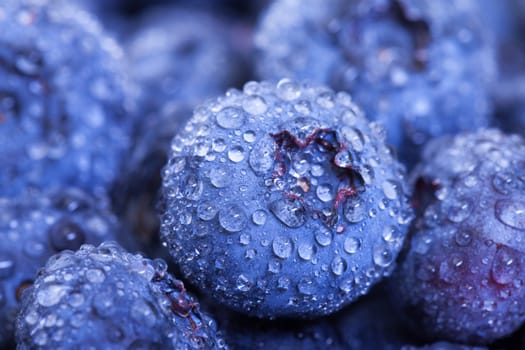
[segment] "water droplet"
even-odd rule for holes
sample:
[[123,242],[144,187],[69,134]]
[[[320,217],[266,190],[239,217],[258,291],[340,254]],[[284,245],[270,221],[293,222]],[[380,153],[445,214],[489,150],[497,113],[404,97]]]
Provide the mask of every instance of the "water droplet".
[[261,226],[265,224],[267,218],[267,214],[266,211],[262,210],[256,210],[252,215],[252,219],[253,223],[259,226]]
[[92,283],[102,283],[105,279],[105,274],[102,270],[98,269],[88,269],[85,274],[88,281],[89,281]]
[[82,244],[85,243],[85,235],[84,231],[80,226],[73,222],[67,219],[63,219],[58,221],[50,227],[48,233],[50,242],[52,246],[56,251],[60,251],[68,249],[71,250],[75,250],[79,249]]
[[418,264],[417,263],[416,272],[416,276],[419,280],[424,281],[429,281],[433,279],[436,273],[436,269],[434,265],[428,262],[422,262]]
[[231,176],[226,168],[222,167],[218,167],[211,169],[209,176],[211,184],[217,188],[222,188],[226,187],[230,184],[231,180]]
[[289,278],[285,277],[280,277],[278,280],[278,289],[284,291],[288,290],[290,286],[291,283]]
[[456,243],[460,246],[469,246],[472,241],[473,235],[470,231],[466,230],[458,230],[460,231],[456,231],[455,235],[454,235]]
[[322,227],[315,232],[315,239],[318,244],[323,247],[325,247],[331,244],[333,235],[331,231],[326,228]]
[[216,152],[222,152],[226,149],[226,145],[225,141],[221,138],[217,138],[219,139],[214,139],[212,143],[212,149]]
[[494,281],[499,284],[504,285],[511,283],[517,277],[520,272],[520,254],[516,251],[506,246],[502,246],[498,248],[493,261],[491,269],[491,276]]
[[299,257],[307,261],[311,260],[314,255],[316,252],[316,248],[313,244],[304,242],[303,242],[298,245],[298,253]]
[[244,112],[240,109],[235,107],[227,107],[220,110],[217,114],[216,118],[218,125],[226,129],[231,129],[238,128],[242,126],[244,122],[245,116]]
[[13,273],[15,265],[15,260],[12,255],[12,254],[5,252],[0,252],[0,279],[2,279],[10,277]]
[[373,260],[375,264],[381,267],[386,267],[390,266],[393,262],[395,257],[393,253],[388,245],[383,243],[379,243],[374,246],[373,253]]
[[229,205],[219,212],[219,222],[222,228],[227,231],[233,233],[241,231],[245,226],[247,222],[247,218],[245,213],[239,206],[235,205]]
[[268,271],[275,274],[279,273],[281,271],[282,265],[280,261],[276,259],[271,259],[269,263],[268,264]]
[[315,294],[316,290],[316,285],[315,285],[313,280],[308,278],[302,278],[299,282],[297,287],[299,292],[302,294],[307,295],[311,295]]
[[282,79],[277,85],[277,90],[276,88],[277,96],[283,100],[287,101],[291,101],[296,99],[300,97],[301,93],[301,90],[298,84],[288,79]]
[[233,146],[228,152],[228,159],[233,162],[236,163],[241,162],[243,159],[244,161],[244,149],[240,146]]
[[357,223],[365,219],[367,214],[367,210],[364,199],[358,196],[350,196],[352,197],[347,197],[344,203],[343,208],[343,213],[345,218],[351,223]]
[[525,230],[525,203],[520,201],[508,199],[496,201],[495,208],[495,214],[499,221],[508,226],[520,230]]
[[58,304],[61,300],[68,292],[70,288],[66,286],[62,285],[54,284],[44,286],[38,290],[36,297],[39,304],[45,307],[49,307]]
[[197,215],[201,220],[208,221],[213,219],[216,215],[218,211],[217,207],[210,201],[202,201],[197,208]]
[[248,277],[243,274],[240,274],[236,282],[236,287],[239,291],[243,292],[247,292],[252,288],[253,284],[253,283]]
[[299,200],[286,198],[272,202],[269,206],[270,211],[274,214],[277,219],[278,219],[287,226],[291,228],[296,228],[300,227],[304,225],[306,221],[306,211],[303,205]]
[[459,223],[463,221],[468,218],[471,213],[473,209],[473,205],[471,201],[467,199],[463,198],[452,198],[448,201],[443,203],[443,207],[442,209],[447,218],[451,221],[455,223]]
[[392,200],[396,199],[398,197],[398,193],[400,185],[396,182],[391,180],[387,180],[382,183],[382,187],[384,195],[389,199]]
[[249,244],[251,240],[251,236],[247,233],[241,233],[239,236],[239,242],[240,244],[245,246]]
[[361,243],[359,239],[354,237],[346,237],[344,242],[343,245],[344,250],[349,254],[353,254],[357,252],[360,248],[361,247]]
[[325,202],[325,203],[331,201],[334,197],[332,192],[332,186],[329,184],[323,184],[318,186],[316,190],[316,194],[320,201]]
[[460,255],[454,254],[449,258],[441,263],[439,267],[439,275],[440,279],[448,283],[452,284],[457,283],[462,280],[462,276],[466,270],[466,266],[464,258]]
[[293,249],[293,245],[292,241],[288,238],[282,237],[283,236],[279,236],[273,240],[272,247],[273,253],[278,257],[284,259],[288,258],[292,253]]
[[340,276],[341,275],[346,271],[347,265],[346,261],[339,256],[336,256],[332,261],[330,265],[331,270],[336,276]]
[[493,176],[492,181],[493,188],[498,192],[502,194],[507,195],[511,193],[515,190],[525,187],[525,183],[521,179],[514,176],[510,173],[506,172],[499,172]]
[[183,196],[189,200],[195,201],[199,199],[202,194],[203,190],[203,185],[202,183],[195,174],[190,174],[186,176],[182,184],[181,183]]
[[242,104],[243,109],[248,113],[255,115],[257,115],[262,114],[266,112],[268,107],[265,100],[260,96],[256,95],[252,95],[250,96],[246,96],[243,101]]
[[256,133],[250,129],[243,134],[243,137],[244,141],[249,142],[247,143],[252,143],[256,141]]
[[249,162],[250,166],[254,172],[258,174],[265,173],[272,169],[274,162],[274,156],[275,144],[271,138],[267,137],[263,137],[252,150],[249,157]]

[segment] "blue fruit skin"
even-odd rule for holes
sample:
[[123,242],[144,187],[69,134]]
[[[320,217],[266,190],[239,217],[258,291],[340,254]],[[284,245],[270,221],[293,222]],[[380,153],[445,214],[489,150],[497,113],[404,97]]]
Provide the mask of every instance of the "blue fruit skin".
[[335,89],[349,92],[371,119],[381,121],[388,131],[388,142],[398,150],[401,160],[411,166],[417,161],[422,145],[433,137],[465,131],[487,126],[490,118],[489,84],[495,77],[495,53],[492,41],[479,19],[476,1],[455,1],[449,2],[397,0],[362,0],[358,1],[340,0],[282,0],[273,2],[261,20],[254,42],[259,52],[257,65],[260,79],[280,79],[284,77],[322,82]]
[[122,71],[122,53],[114,41],[107,37],[92,17],[66,3],[37,0],[5,0],[0,5],[0,24],[2,31],[0,38],[0,138],[2,142],[2,151],[0,155],[0,196],[20,194],[29,187],[48,188],[68,184],[91,190],[107,190],[117,176],[125,154],[129,147],[133,121],[128,112],[132,105],[129,100],[128,83]]
[[402,244],[411,215],[402,167],[394,158],[384,143],[384,130],[377,124],[370,124],[346,93],[337,94],[327,88],[285,80],[277,84],[249,82],[242,91],[231,90],[224,96],[199,106],[183,131],[173,139],[167,165],[163,170],[161,237],[187,280],[217,302],[243,313],[259,317],[314,317],[334,312],[367,292],[370,287],[393,270],[395,258]]
[[18,198],[0,198],[0,332],[0,347],[8,346],[14,339],[14,321],[19,305],[19,301],[22,290],[32,283],[38,270],[47,260],[51,256],[65,249],[77,249],[84,243],[98,244],[106,240],[116,240],[120,229],[115,217],[108,210],[108,199],[93,197],[82,191],[72,188],[62,190],[43,193],[36,193]]
[[506,135],[497,130],[483,130],[476,133],[465,134],[433,140],[425,149],[422,162],[416,168],[411,176],[415,184],[414,195],[417,216],[411,229],[409,244],[399,267],[394,274],[392,286],[394,298],[402,307],[419,333],[431,340],[446,340],[468,344],[487,344],[511,334],[525,321],[525,307],[522,302],[525,295],[523,284],[525,277],[525,248],[522,237],[525,226],[522,216],[525,205],[523,198],[525,187],[523,176],[525,161],[525,141],[517,135]]
[[23,293],[20,311],[17,320],[17,343],[19,349],[35,349],[93,347],[99,348],[182,349],[228,349],[222,339],[218,337],[215,322],[201,311],[198,302],[187,293],[182,282],[175,279],[166,272],[167,264],[161,260],[149,260],[141,256],[128,253],[114,242],[106,242],[97,247],[85,244],[77,252],[65,251],[52,257],[40,272],[34,284]]

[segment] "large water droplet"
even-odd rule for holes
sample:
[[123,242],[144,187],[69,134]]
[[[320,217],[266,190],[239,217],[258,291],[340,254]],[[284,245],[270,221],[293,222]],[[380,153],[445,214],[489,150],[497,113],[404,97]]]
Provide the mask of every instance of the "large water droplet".
[[381,267],[387,267],[393,263],[395,257],[393,253],[388,245],[383,243],[379,243],[374,246],[373,253],[373,260],[375,264]]
[[58,304],[61,300],[69,291],[70,287],[62,285],[54,284],[49,284],[51,285],[46,285],[37,291],[36,299],[39,304],[45,307],[49,307]]
[[525,230],[525,203],[520,201],[508,199],[496,201],[495,208],[495,214],[499,221],[508,226],[520,230]]
[[454,236],[456,243],[460,246],[468,246],[472,241],[473,237],[473,233],[468,230],[461,230],[461,229],[456,232]]
[[252,95],[250,96],[246,96],[243,101],[242,104],[243,109],[247,112],[251,114],[256,115],[262,114],[266,112],[268,107],[265,100],[260,96],[256,95]]
[[102,270],[98,269],[88,269],[85,274],[87,280],[92,283],[102,283],[105,279],[105,274]]
[[382,187],[384,195],[389,199],[392,200],[396,199],[398,196],[398,192],[400,189],[400,184],[396,182],[391,180],[387,180],[382,183]]
[[221,109],[217,114],[216,118],[218,125],[226,129],[238,128],[242,126],[244,122],[245,116],[244,112],[240,109],[235,107],[228,107]]
[[344,242],[343,245],[344,250],[349,254],[353,254],[357,252],[360,248],[361,247],[361,243],[359,239],[354,237],[346,237]]
[[282,79],[277,85],[277,90],[276,88],[277,96],[283,100],[287,101],[291,101],[296,99],[300,97],[301,93],[301,90],[298,84],[288,79]]
[[239,206],[234,204],[235,205],[227,205],[224,209],[219,212],[219,222],[222,228],[229,232],[233,233],[241,231],[245,226],[247,222],[247,217],[243,210]]
[[340,276],[341,275],[346,271],[347,265],[346,261],[339,256],[336,256],[332,261],[330,265],[331,270],[336,276]]
[[343,213],[345,218],[351,223],[357,223],[361,221],[366,218],[367,214],[367,210],[365,202],[363,198],[358,196],[351,196],[346,199],[343,206]]
[[218,167],[211,169],[209,176],[211,184],[217,188],[222,188],[226,187],[230,184],[231,180],[231,176],[226,168],[222,167]]
[[317,187],[316,192],[317,197],[323,202],[328,202],[332,200],[333,200],[334,196],[333,195],[332,186],[329,184],[322,184]]
[[473,209],[473,205],[471,201],[467,199],[463,198],[452,198],[448,201],[444,202],[442,210],[443,212],[449,220],[455,223],[459,223],[463,221],[469,217]]
[[236,282],[236,287],[239,291],[244,292],[245,292],[249,291],[252,287],[253,283],[246,275],[242,274],[240,274]]
[[331,244],[333,236],[333,233],[329,229],[322,227],[316,231],[314,235],[316,241],[320,246],[325,247]]
[[293,251],[293,244],[291,240],[291,239],[285,237],[279,236],[273,240],[272,247],[273,253],[278,257],[284,259],[288,258],[292,253]]
[[274,141],[268,137],[265,137],[260,140],[252,150],[249,157],[249,162],[250,166],[254,172],[258,174],[265,173],[272,169],[274,163],[274,159],[275,145]]
[[244,149],[240,146],[233,146],[228,152],[228,159],[233,162],[236,163],[241,162],[243,159],[244,161]]
[[283,199],[277,200],[268,205],[270,210],[276,217],[278,219],[287,226],[291,228],[296,228],[300,227],[305,224],[306,220],[306,211],[302,203],[296,199],[292,199],[287,198]]
[[516,251],[506,246],[502,246],[498,248],[493,261],[491,269],[491,276],[494,281],[499,284],[504,285],[511,283],[517,277],[520,272],[520,254]]
[[311,260],[314,255],[316,251],[316,249],[314,245],[310,243],[303,242],[298,245],[298,254],[300,258],[307,261]]
[[252,215],[252,219],[253,223],[259,226],[261,226],[265,224],[267,218],[267,214],[266,211],[262,210],[256,210]]
[[197,208],[197,215],[201,220],[208,221],[213,219],[217,213],[218,211],[217,207],[210,201],[202,201]]

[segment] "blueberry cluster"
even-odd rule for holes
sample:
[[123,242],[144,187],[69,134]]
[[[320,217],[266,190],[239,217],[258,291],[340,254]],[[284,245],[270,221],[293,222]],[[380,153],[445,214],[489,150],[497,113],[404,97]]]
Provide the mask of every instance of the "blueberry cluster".
[[525,4],[520,0],[71,0],[1,0],[0,11],[0,349],[136,349],[231,350],[257,349],[518,350],[525,347]]

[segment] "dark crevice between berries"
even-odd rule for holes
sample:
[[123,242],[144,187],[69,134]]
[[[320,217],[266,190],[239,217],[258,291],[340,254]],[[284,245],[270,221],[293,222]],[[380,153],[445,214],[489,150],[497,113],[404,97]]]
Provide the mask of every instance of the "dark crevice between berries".
[[[318,147],[318,150],[314,151],[323,153],[327,155],[330,166],[330,171],[339,181],[335,197],[332,201],[332,209],[337,214],[328,216],[324,214],[322,209],[315,208],[314,204],[308,202],[305,197],[310,192],[311,186],[311,181],[306,177],[299,178],[295,187],[283,193],[283,197],[288,200],[298,201],[303,205],[305,209],[310,211],[326,225],[333,228],[338,222],[338,217],[337,213],[344,202],[346,198],[355,196],[364,190],[364,180],[361,174],[348,161],[348,164],[343,164],[343,159],[347,157],[352,157],[345,143],[339,140],[337,132],[331,129],[318,128],[313,131],[304,141],[295,136],[289,130],[283,130],[270,135],[275,142],[275,156],[276,164],[272,175],[273,179],[285,176],[289,170],[288,165],[294,154],[299,152],[303,152],[311,147]],[[324,170],[328,170],[326,166]]]

